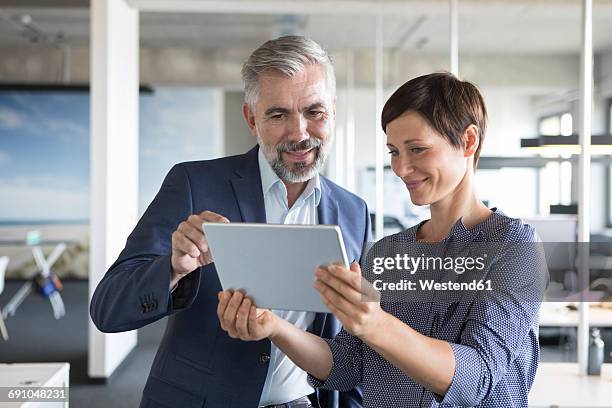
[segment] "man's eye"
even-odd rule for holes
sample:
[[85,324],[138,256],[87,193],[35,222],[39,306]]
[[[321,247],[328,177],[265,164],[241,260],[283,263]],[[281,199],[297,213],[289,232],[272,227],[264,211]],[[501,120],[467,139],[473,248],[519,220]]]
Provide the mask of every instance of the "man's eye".
[[321,118],[324,114],[324,112],[323,111],[319,111],[313,110],[309,112],[309,114],[310,116],[316,118]]
[[269,117],[274,120],[278,120],[283,119],[285,115],[283,114],[275,114]]
[[390,151],[388,152],[393,158],[393,156],[397,156],[398,154],[398,152],[396,151]]

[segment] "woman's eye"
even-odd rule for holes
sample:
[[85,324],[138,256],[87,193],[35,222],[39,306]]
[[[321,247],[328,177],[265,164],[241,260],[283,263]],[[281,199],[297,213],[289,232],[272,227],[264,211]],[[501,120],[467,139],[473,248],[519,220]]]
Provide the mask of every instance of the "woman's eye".
[[388,153],[392,156],[397,156],[398,154],[398,152],[396,151],[389,151]]
[[417,154],[422,152],[426,150],[425,148],[419,147],[414,147],[416,148],[412,148],[409,150],[413,153]]

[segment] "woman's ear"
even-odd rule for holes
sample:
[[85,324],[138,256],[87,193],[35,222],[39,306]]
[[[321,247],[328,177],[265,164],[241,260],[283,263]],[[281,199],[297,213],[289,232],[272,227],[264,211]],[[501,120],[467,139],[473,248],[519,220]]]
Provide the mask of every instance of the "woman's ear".
[[479,146],[479,132],[478,127],[472,124],[467,127],[464,132],[463,138],[464,142],[464,157],[473,156],[477,150]]

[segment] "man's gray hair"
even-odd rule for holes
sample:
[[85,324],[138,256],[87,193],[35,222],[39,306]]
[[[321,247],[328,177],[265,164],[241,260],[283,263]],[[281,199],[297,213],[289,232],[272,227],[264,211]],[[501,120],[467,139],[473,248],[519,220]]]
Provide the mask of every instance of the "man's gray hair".
[[307,65],[320,64],[325,70],[327,87],[333,97],[336,91],[336,85],[334,69],[328,53],[316,42],[302,36],[284,36],[266,42],[253,52],[243,66],[242,71],[242,78],[244,83],[245,101],[252,110],[258,98],[259,90],[258,76],[262,73],[268,71],[277,71],[287,76],[291,77],[304,70]]

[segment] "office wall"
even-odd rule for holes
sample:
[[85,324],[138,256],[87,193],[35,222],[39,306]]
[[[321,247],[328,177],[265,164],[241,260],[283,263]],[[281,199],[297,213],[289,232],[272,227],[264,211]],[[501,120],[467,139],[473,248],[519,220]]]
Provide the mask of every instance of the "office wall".
[[[216,51],[182,48],[140,48],[140,76],[142,83],[223,86],[236,90],[241,86],[240,69],[251,50],[247,49],[220,50]],[[483,86],[505,86],[553,89],[566,86],[570,77],[576,85],[579,76],[577,55],[508,55],[487,53],[483,54],[462,54],[461,70],[462,76]],[[63,52],[58,48],[36,45],[28,45],[20,48],[0,48],[0,76],[3,82],[60,82],[67,76],[69,82],[87,82],[89,77],[89,47],[71,47],[69,60],[65,61]],[[384,55],[384,82],[388,88],[396,87],[409,78],[437,70],[449,70],[447,53],[398,52],[388,51]],[[370,87],[374,85],[374,53],[369,50],[359,50],[354,53],[355,85],[361,87]],[[337,78],[339,86],[346,82],[347,62],[346,51],[330,50],[335,62]]]
[[225,130],[224,145],[225,155],[232,155],[241,154],[249,150],[256,144],[256,140],[251,135],[242,115],[242,107],[244,95],[242,91],[233,91],[229,90],[224,93],[224,126]]
[[[528,154],[520,149],[520,138],[536,136],[538,117],[567,110],[574,113],[576,128],[578,115],[577,92],[579,77],[579,55],[514,55],[462,53],[460,61],[461,76],[476,83],[483,93],[489,109],[489,127],[483,155],[496,156],[515,156]],[[232,50],[212,51],[178,48],[143,48],[140,52],[141,80],[156,85],[203,85],[224,88],[223,110],[226,139],[223,144],[226,154],[241,153],[253,145],[240,114],[241,94],[240,67],[250,50]],[[354,107],[356,146],[356,177],[364,167],[374,165],[375,133],[380,120],[375,115],[374,74],[374,62],[372,50],[359,50],[354,54],[355,88],[352,102]],[[61,51],[37,46],[30,46],[19,49],[0,49],[0,77],[5,81],[57,82],[65,76]],[[432,54],[417,52],[390,51],[385,54],[385,98],[408,78],[433,71],[448,69],[447,54]],[[612,95],[612,52],[597,55],[595,62],[595,91],[593,132],[604,131],[605,100]],[[347,53],[337,50],[334,54],[338,84],[338,98],[337,121],[340,132],[345,132],[347,103],[346,90]],[[87,82],[89,73],[89,57],[87,48],[72,48],[68,75],[73,82]],[[593,200],[593,231],[604,229],[604,200]],[[593,186],[603,186],[603,169],[593,172]]]

